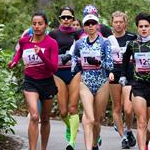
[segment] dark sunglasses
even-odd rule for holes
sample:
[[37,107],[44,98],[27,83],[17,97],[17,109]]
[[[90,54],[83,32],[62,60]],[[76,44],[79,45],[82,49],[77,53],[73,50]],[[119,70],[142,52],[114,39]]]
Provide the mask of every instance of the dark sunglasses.
[[71,16],[60,16],[59,18],[64,20],[66,19],[69,20],[74,18]]
[[85,22],[85,24],[83,25],[87,26],[94,25],[98,24],[98,22],[94,20],[90,21]]

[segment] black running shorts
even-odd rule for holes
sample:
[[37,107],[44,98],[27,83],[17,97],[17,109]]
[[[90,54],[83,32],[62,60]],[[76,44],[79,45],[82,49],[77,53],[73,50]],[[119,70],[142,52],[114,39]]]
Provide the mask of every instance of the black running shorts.
[[54,81],[54,80],[53,76],[49,78],[41,79],[34,79],[28,76],[25,76],[23,84],[23,90],[31,92],[37,92],[39,94],[39,98],[40,100],[44,100],[53,99],[53,97],[57,94],[58,90]]

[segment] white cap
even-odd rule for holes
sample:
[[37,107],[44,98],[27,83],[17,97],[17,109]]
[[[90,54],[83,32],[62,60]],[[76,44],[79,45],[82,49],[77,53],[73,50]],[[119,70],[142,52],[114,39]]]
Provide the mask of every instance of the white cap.
[[94,20],[98,22],[99,24],[99,18],[96,16],[92,14],[88,14],[83,18],[82,22],[84,26],[85,22],[87,22],[89,20]]

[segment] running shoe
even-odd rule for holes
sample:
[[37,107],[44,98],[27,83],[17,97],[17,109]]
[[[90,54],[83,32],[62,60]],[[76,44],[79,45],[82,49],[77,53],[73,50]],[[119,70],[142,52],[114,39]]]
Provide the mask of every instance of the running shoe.
[[126,131],[125,129],[125,136],[127,137],[129,144],[130,147],[132,147],[136,145],[136,140],[132,132],[133,131]]
[[98,143],[99,148],[102,144],[102,140],[100,135],[99,134]]
[[70,132],[70,128],[67,127],[66,130],[66,139],[69,143],[70,139],[70,135],[71,137]]
[[123,138],[122,143],[121,141],[122,147],[122,149],[130,149],[129,143],[127,138]]
[[92,147],[92,150],[99,150],[98,144],[96,147]]
[[74,150],[73,146],[69,145],[66,147],[66,150]]

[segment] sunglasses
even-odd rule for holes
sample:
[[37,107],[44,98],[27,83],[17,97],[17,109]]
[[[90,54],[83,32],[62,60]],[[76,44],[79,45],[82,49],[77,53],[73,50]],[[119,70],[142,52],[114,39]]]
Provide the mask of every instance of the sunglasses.
[[93,21],[89,21],[85,22],[85,24],[83,25],[87,26],[94,25],[98,24],[98,22],[94,20]]
[[71,16],[60,16],[59,18],[63,20],[67,19],[68,20],[73,19],[73,17]]

